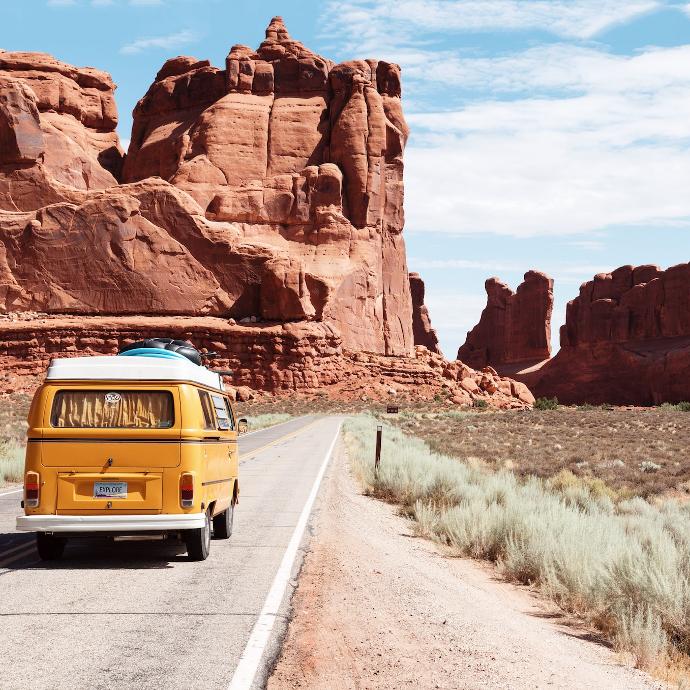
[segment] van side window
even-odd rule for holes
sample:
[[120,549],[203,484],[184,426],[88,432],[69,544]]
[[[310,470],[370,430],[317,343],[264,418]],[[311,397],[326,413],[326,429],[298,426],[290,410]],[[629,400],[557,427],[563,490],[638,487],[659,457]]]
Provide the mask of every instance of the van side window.
[[229,399],[225,398],[225,402],[229,417],[231,424],[231,429],[235,430],[235,422],[234,417]]
[[198,390],[199,395],[204,418],[205,430],[213,430],[216,428],[213,410],[213,406],[211,402],[209,394],[205,391]]
[[229,413],[223,396],[212,394],[211,396],[215,410],[218,424],[218,429],[227,431],[234,429],[233,419]]

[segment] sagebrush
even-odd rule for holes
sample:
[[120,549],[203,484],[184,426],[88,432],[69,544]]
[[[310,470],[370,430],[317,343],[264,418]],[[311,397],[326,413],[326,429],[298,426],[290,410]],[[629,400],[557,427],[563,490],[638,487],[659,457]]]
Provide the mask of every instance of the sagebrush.
[[582,615],[611,639],[618,649],[632,656],[636,666],[650,668],[670,653],[690,653],[690,506],[670,501],[654,506],[639,497],[615,503],[600,484],[589,487],[569,482],[567,477],[550,482],[534,477],[521,478],[508,471],[492,472],[431,451],[425,443],[388,425],[384,427],[380,472],[375,476],[372,464],[376,421],[363,415],[346,422],[345,430],[354,470],[370,494],[400,504],[404,513],[416,520],[418,533],[450,547],[460,555],[493,561],[507,578],[533,586],[568,611]]

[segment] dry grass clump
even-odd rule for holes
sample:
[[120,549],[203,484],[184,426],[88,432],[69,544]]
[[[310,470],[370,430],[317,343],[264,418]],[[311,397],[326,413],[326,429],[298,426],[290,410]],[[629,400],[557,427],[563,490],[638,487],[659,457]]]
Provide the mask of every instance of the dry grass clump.
[[24,466],[25,447],[12,442],[4,441],[0,441],[0,482],[21,482],[23,478]]
[[609,408],[585,406],[579,408],[563,407],[553,410],[513,412],[457,412],[419,413],[405,410],[393,423],[425,440],[433,450],[443,454],[463,458],[494,469],[509,468],[521,476],[535,475],[542,478],[551,478],[566,470],[587,485],[600,481],[613,489],[622,500],[637,494],[646,497],[663,494],[687,497],[690,493],[690,416],[677,406],[642,409]]
[[401,505],[403,512],[416,520],[419,534],[447,545],[461,555],[494,561],[507,578],[533,586],[568,611],[579,614],[609,637],[620,651],[631,656],[636,666],[649,669],[673,653],[690,653],[690,505],[668,501],[655,506],[638,497],[615,503],[604,487],[596,483],[589,486],[570,481],[565,474],[549,482],[534,476],[522,478],[506,470],[491,472],[432,451],[424,442],[385,425],[380,473],[375,477],[373,463],[376,421],[363,415],[345,423],[345,434],[356,473],[370,493]]
[[255,431],[279,424],[287,421],[294,417],[293,415],[286,413],[265,413],[246,417],[250,431]]
[[25,394],[15,394],[2,397],[0,401],[0,483],[9,482],[22,482],[24,466],[25,442],[27,426],[26,420],[31,400],[31,397]]

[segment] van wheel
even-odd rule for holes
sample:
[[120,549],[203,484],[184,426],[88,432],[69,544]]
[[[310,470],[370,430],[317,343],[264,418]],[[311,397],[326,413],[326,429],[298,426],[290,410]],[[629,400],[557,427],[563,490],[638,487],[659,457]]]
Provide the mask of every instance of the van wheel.
[[232,534],[234,514],[234,503],[230,503],[232,504],[222,513],[213,518],[213,531],[215,539],[228,539]]
[[41,532],[36,532],[36,544],[39,555],[42,560],[58,560],[62,557],[66,544],[66,539],[55,537],[54,535]]
[[203,528],[189,530],[185,530],[185,540],[188,556],[190,561],[203,561],[208,557],[210,549],[211,531],[211,525],[210,514],[206,510],[205,517],[205,522]]

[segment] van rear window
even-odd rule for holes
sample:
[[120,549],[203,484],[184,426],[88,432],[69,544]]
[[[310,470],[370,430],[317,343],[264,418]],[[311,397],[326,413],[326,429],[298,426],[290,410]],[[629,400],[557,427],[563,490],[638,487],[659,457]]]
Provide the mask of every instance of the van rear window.
[[168,391],[104,390],[65,390],[56,392],[51,413],[51,426],[59,428],[127,428],[152,429],[171,428],[174,423],[174,406],[172,394]]

